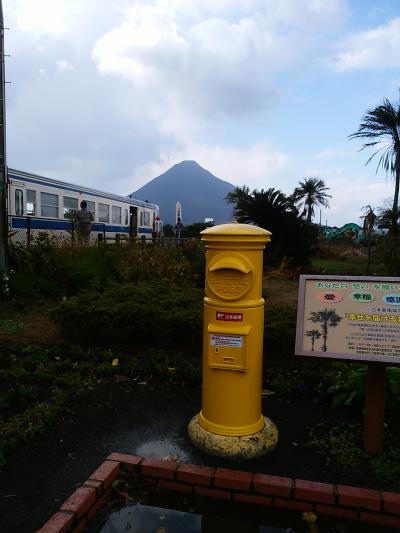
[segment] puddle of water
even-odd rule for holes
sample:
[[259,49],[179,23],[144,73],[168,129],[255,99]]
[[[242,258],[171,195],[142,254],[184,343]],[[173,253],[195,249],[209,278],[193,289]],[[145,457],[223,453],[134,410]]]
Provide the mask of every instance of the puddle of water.
[[143,457],[154,458],[169,459],[172,461],[189,462],[191,457],[174,441],[167,439],[162,440],[157,440],[149,441],[144,443],[136,449],[135,454]]
[[137,505],[128,507],[112,514],[100,531],[102,533],[120,533],[124,532],[135,533],[197,533],[201,531],[201,516],[199,515],[155,507],[145,506],[137,503]]
[[293,533],[297,532],[290,528],[279,528],[262,525],[249,521],[239,521],[236,519],[211,516],[207,515],[203,516],[198,514],[185,512],[162,508],[137,504],[113,513],[102,527],[99,533],[216,533]]

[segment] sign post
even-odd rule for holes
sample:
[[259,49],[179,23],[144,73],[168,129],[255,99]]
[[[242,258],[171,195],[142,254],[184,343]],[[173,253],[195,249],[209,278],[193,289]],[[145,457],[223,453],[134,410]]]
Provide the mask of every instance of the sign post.
[[382,453],[383,449],[384,411],[385,393],[385,364],[375,363],[368,363],[367,385],[366,394],[364,428],[364,448],[367,453],[372,454]]
[[400,365],[400,278],[323,276],[304,275],[300,277],[295,354],[302,356],[333,360],[340,360],[369,363],[366,387],[365,421],[364,428],[364,447],[366,452],[372,454],[380,453],[383,449],[384,406],[385,388],[385,365]]

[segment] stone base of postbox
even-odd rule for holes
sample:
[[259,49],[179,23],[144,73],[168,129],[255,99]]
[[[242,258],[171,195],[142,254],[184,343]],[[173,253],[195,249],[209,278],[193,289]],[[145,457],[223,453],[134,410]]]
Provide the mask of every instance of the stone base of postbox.
[[237,461],[252,459],[262,456],[272,451],[276,446],[278,442],[278,431],[274,423],[269,419],[265,417],[265,424],[261,431],[254,434],[246,436],[226,436],[212,433],[204,429],[199,422],[199,415],[195,415],[189,423],[188,430],[189,436],[193,444],[207,454]]

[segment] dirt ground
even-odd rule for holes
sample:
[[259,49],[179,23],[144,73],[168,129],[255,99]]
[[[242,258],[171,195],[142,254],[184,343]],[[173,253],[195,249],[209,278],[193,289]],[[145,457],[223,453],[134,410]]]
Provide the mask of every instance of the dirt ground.
[[10,302],[1,302],[0,309],[0,342],[15,342],[40,345],[49,345],[60,342],[59,333],[57,327],[49,318],[49,314],[53,306],[47,302],[38,302],[35,304],[34,303]]
[[263,279],[263,296],[268,303],[273,304],[286,304],[297,308],[298,292],[298,279],[287,279],[276,277],[267,277]]

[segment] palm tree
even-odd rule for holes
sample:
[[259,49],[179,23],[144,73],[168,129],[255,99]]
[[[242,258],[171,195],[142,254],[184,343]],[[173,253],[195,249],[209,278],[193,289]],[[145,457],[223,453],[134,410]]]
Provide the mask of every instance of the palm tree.
[[311,351],[314,351],[314,347],[315,339],[317,339],[321,337],[321,334],[319,330],[313,329],[305,332],[305,334],[307,337],[311,337]]
[[292,205],[290,199],[280,191],[273,188],[266,190],[255,190],[250,193],[250,189],[246,186],[241,187],[237,187],[232,191],[227,194],[226,199],[227,203],[234,204],[233,215],[239,222],[246,223],[257,224],[263,227],[269,228],[263,224],[268,221],[273,218],[267,214],[281,215],[291,211]]
[[324,310],[316,312],[311,312],[310,315],[309,320],[314,323],[320,323],[321,325],[323,339],[323,343],[321,351],[326,352],[327,350],[327,345],[328,327],[335,327],[339,324],[342,319],[342,317],[338,315],[334,309],[329,309],[325,308]]
[[363,225],[363,233],[367,241],[368,251],[367,255],[367,259],[366,274],[368,275],[370,270],[371,250],[371,239],[373,230],[377,221],[377,216],[371,206],[367,205],[362,208],[364,211],[364,215],[360,218],[364,218]]
[[300,204],[303,208],[302,215],[306,217],[307,220],[310,224],[314,213],[314,206],[320,205],[327,207],[329,206],[327,198],[332,198],[327,192],[330,189],[325,185],[324,181],[318,178],[309,178],[299,182],[299,187],[296,187],[293,193],[293,200],[296,204]]
[[268,247],[268,253],[265,260],[275,264],[284,261],[296,265],[307,264],[311,255],[311,250],[317,238],[315,229],[304,221],[299,215],[291,199],[279,190],[272,188],[265,190],[251,190],[246,186],[236,188],[227,195],[226,200],[229,204],[233,204],[233,216],[238,222],[257,225],[268,230],[272,233],[271,243]]
[[[360,150],[367,148],[378,148],[365,163],[368,164],[375,156],[379,155],[376,172],[382,167],[386,172],[392,172],[395,182],[395,187],[392,210],[393,214],[397,213],[398,209],[400,178],[400,101],[396,104],[392,104],[389,100],[385,98],[382,104],[370,110],[363,116],[362,121],[357,131],[349,136],[350,139],[360,138],[371,140],[363,145]],[[396,221],[393,217],[392,223],[394,232],[397,233],[396,229],[397,225]]]

